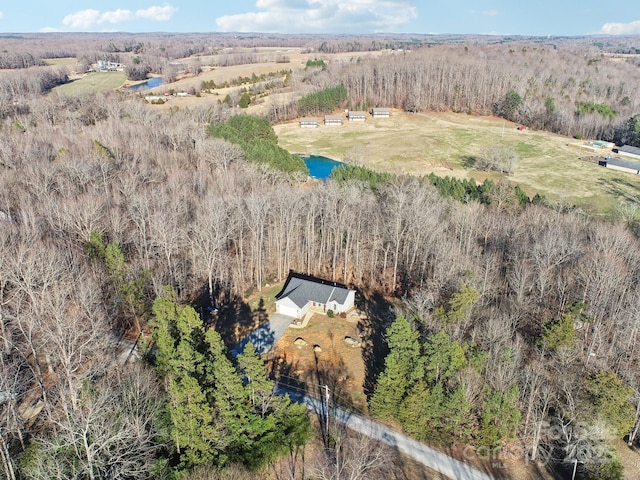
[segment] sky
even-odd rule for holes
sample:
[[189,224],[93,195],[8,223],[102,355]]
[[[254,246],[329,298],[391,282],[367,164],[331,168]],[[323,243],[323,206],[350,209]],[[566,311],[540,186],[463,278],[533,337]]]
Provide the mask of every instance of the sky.
[[149,0],[27,0],[26,5],[20,1],[0,1],[0,33],[61,32],[234,32],[355,34],[378,33],[455,34],[496,34],[500,35],[569,36],[602,34],[617,35],[640,35],[640,9],[636,0],[512,0],[173,0],[166,3]]

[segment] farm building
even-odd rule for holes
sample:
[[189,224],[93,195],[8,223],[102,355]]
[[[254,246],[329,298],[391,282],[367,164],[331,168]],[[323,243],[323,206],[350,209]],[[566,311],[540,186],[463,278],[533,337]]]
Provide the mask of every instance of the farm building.
[[351,121],[359,121],[364,122],[366,119],[367,114],[363,111],[349,111],[347,115],[348,120]]
[[340,284],[305,275],[290,272],[282,290],[276,296],[276,311],[281,314],[296,318],[302,318],[312,308],[318,309],[324,312],[331,310],[336,313],[346,312],[354,307],[355,297],[355,292]]
[[632,146],[626,145],[623,146],[612,150],[616,153],[624,154],[624,155],[640,159],[640,148]]
[[640,174],[640,162],[638,162],[612,157],[607,157],[607,158],[600,160],[598,164],[607,168],[633,174]]
[[386,108],[372,108],[371,110],[371,114],[373,118],[389,118],[391,115],[390,109]]
[[325,115],[324,120],[324,124],[328,126],[339,126],[343,124],[343,120],[342,116],[338,115]]
[[319,125],[318,119],[314,117],[305,117],[300,119],[300,127],[303,128],[317,128]]

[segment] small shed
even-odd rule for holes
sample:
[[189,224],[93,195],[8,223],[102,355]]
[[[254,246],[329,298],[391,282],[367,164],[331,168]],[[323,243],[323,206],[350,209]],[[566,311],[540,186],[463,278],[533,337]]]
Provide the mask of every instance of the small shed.
[[316,128],[319,126],[319,122],[317,118],[313,117],[305,117],[300,119],[300,127],[303,128]]
[[373,118],[388,118],[391,116],[391,112],[389,108],[372,108],[371,110],[371,114]]
[[341,126],[343,123],[343,117],[339,115],[325,115],[324,120],[324,125],[329,126]]
[[367,116],[366,112],[362,111],[349,111],[347,115],[348,120],[351,121],[358,121],[362,122],[366,121],[366,116]]

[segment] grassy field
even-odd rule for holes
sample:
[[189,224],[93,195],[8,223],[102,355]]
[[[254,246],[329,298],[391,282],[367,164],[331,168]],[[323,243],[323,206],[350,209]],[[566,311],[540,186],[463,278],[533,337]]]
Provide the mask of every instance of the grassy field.
[[124,84],[126,80],[124,72],[117,71],[115,72],[97,72],[88,74],[71,82],[54,88],[51,92],[63,95],[80,95],[91,94],[107,90],[112,90],[118,88]]
[[77,63],[77,59],[73,57],[67,57],[63,58],[44,59],[45,63],[50,66],[66,66],[70,68],[70,69],[74,69]]
[[593,153],[581,148],[574,139],[539,131],[518,130],[516,124],[495,117],[481,117],[450,113],[410,114],[394,111],[390,119],[373,119],[369,117],[365,123],[345,123],[341,126],[300,129],[297,121],[275,126],[280,146],[294,153],[320,154],[338,160],[350,158],[365,166],[377,171],[423,175],[433,172],[438,175],[483,180],[488,177],[497,180],[503,175],[464,168],[464,158],[481,154],[488,147],[503,146],[517,152],[519,159],[509,181],[518,184],[531,196],[538,192],[553,200],[578,205],[595,213],[608,214],[620,203],[640,203],[640,177],[613,171],[580,159]]

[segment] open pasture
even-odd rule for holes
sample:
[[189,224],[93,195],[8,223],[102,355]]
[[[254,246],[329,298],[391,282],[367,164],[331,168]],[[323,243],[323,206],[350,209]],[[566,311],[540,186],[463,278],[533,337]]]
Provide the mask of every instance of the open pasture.
[[[365,123],[344,121],[343,126],[321,126],[317,128],[300,128],[297,121],[275,126],[280,146],[293,153],[318,154],[342,161],[355,162],[377,171],[418,175],[434,174],[462,178],[474,178],[480,182],[487,178],[498,180],[503,177],[520,186],[531,196],[538,192],[555,201],[575,204],[595,213],[608,214],[620,203],[640,203],[640,177],[606,169],[580,158],[594,154],[579,147],[579,143],[574,139],[542,131],[518,130],[518,125],[496,117],[481,117],[448,112],[442,113],[408,114],[395,110],[390,118],[373,119],[369,115]],[[465,167],[467,159],[483,155],[488,149],[503,147],[516,152],[518,159],[511,176]],[[602,155],[606,156],[608,152],[603,150]]]

